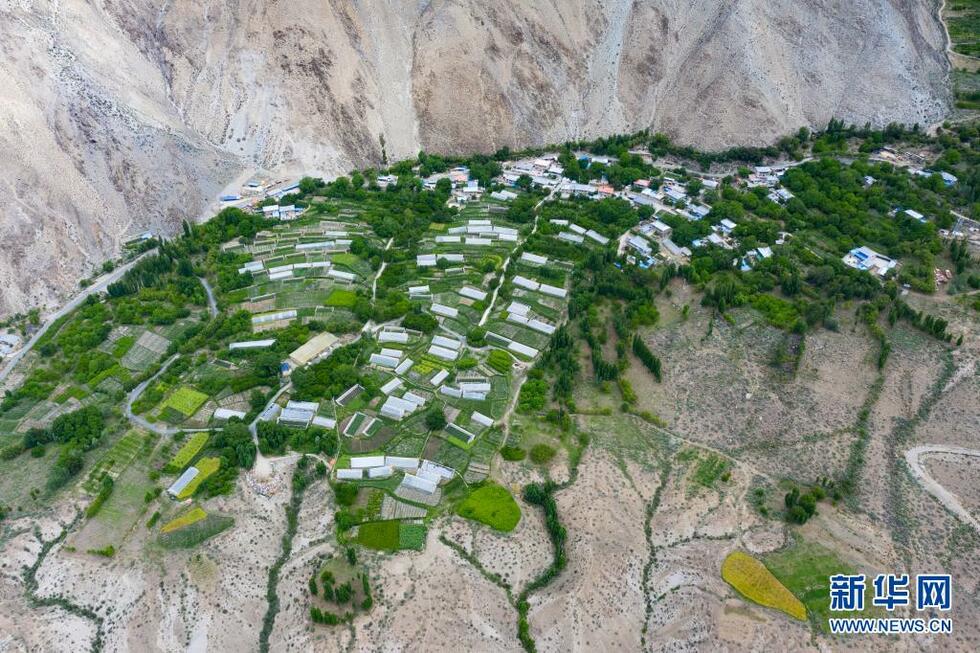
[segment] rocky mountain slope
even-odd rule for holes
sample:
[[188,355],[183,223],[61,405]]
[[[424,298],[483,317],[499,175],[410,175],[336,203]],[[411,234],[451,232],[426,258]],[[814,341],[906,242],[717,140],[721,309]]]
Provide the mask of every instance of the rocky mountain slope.
[[461,152],[583,138],[650,127],[702,148],[764,143],[802,125],[822,125],[832,116],[859,123],[928,122],[942,117],[948,103],[943,31],[929,0],[814,0],[803,3],[786,0],[573,0],[476,1],[472,0],[96,0],[0,0],[0,180],[0,285],[0,316],[35,305],[53,305],[126,237],[148,228],[173,229],[183,217],[197,217],[226,184],[256,169],[331,173],[380,162],[383,150],[393,159],[424,150]]

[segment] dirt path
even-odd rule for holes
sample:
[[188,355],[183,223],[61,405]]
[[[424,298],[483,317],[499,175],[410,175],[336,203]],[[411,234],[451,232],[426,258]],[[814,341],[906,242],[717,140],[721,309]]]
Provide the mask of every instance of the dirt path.
[[980,533],[980,524],[960,502],[957,497],[932,478],[922,463],[922,457],[926,456],[946,454],[980,457],[980,450],[968,449],[955,446],[943,445],[923,445],[910,449],[905,453],[905,457],[913,476],[922,488],[931,494],[948,510],[964,522],[970,525]]
[[[382,262],[377,273],[375,274],[372,285],[372,301],[376,301],[376,289],[378,280],[385,271],[387,264],[387,260],[382,260]],[[389,251],[393,243],[393,237],[387,241],[384,251]]]
[[218,315],[218,309],[213,290],[208,281],[203,277],[198,277],[206,293],[207,297],[208,307],[210,315],[213,318]]
[[[487,308],[484,312],[478,324],[481,327],[486,323],[493,309],[498,297],[499,291],[504,279],[509,265],[513,256],[513,252],[521,247],[528,237],[519,241],[510,254],[504,262],[499,276],[497,285],[494,289],[491,300]],[[532,235],[537,232],[539,216],[537,212],[542,205],[552,197],[561,186],[559,185],[543,198],[534,206],[535,218],[533,227],[528,236]]]

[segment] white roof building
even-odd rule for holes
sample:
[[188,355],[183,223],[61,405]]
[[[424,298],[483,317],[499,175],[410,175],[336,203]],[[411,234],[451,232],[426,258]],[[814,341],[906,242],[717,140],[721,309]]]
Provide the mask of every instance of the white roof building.
[[439,335],[435,335],[432,339],[432,344],[442,347],[454,350],[458,350],[462,347],[462,343],[458,340]]
[[281,412],[278,418],[278,423],[285,423],[290,425],[308,427],[315,414],[311,411],[288,408],[284,408]]
[[602,245],[607,245],[610,239],[606,237],[591,229],[590,229],[584,234],[588,237]]
[[186,488],[188,484],[198,476],[199,472],[197,468],[192,466],[186,469],[181,475],[167,490],[168,494],[175,498]]
[[557,237],[558,239],[575,244],[582,244],[584,241],[584,237],[567,231],[562,231]]
[[437,386],[443,382],[449,376],[449,372],[445,368],[435,373],[430,380],[430,382],[433,386]]
[[527,322],[528,327],[536,331],[549,335],[554,334],[556,327],[537,319],[532,319]]
[[665,249],[674,256],[690,256],[691,252],[688,248],[679,246],[670,239],[668,238],[661,241]]
[[401,379],[396,377],[383,384],[380,389],[385,395],[389,395],[402,386],[403,383]]
[[379,332],[378,337],[378,341],[382,343],[389,343],[387,342],[403,344],[407,343],[409,339],[409,333],[402,331],[386,331],[388,330]]
[[354,469],[363,469],[385,465],[385,456],[360,456],[358,457],[351,457],[350,462],[350,467]]
[[393,468],[389,466],[382,466],[380,467],[375,467],[368,469],[368,478],[372,479],[379,478],[386,478],[391,477],[394,472]]
[[409,288],[409,295],[425,295],[430,293],[430,289],[428,285],[421,285],[419,286],[413,286]]
[[436,491],[438,484],[430,480],[411,474],[405,474],[402,483],[403,486],[420,491],[425,493],[430,494]]
[[416,471],[420,464],[419,458],[389,456],[385,456],[385,465],[402,471],[407,470]]
[[533,358],[537,356],[539,352],[534,348],[515,341],[512,341],[508,344],[507,349],[513,352],[529,357]]
[[516,315],[525,316],[529,313],[530,307],[525,304],[516,301],[512,301],[506,310],[510,314]]
[[516,275],[513,279],[513,283],[518,286],[530,290],[538,290],[540,284],[536,281],[532,280],[520,275]]
[[417,255],[417,267],[432,267],[436,265],[436,256],[433,254],[427,254],[423,255]]
[[538,289],[541,293],[552,296],[562,298],[566,297],[567,291],[563,288],[561,288],[541,283]]
[[337,480],[363,480],[363,469],[338,469],[336,472],[336,476]]
[[479,412],[474,411],[471,416],[471,419],[475,422],[483,426],[488,427],[492,426],[494,422],[492,418],[483,414]]
[[439,315],[446,317],[454,318],[458,316],[458,310],[454,308],[437,303],[433,303],[431,306],[431,311]]
[[419,471],[419,475],[428,478],[450,480],[454,477],[456,471],[451,468],[433,462],[429,460],[422,460]]
[[352,273],[339,270],[335,269],[330,269],[327,274],[329,276],[343,281],[352,282],[356,279],[356,275]]
[[628,246],[646,256],[648,256],[653,252],[650,244],[646,239],[641,236],[633,234],[627,240],[627,244]]
[[521,256],[520,260],[525,263],[532,265],[543,265],[547,263],[549,257],[535,254],[527,252],[523,252]]
[[212,415],[212,418],[216,420],[228,420],[234,417],[241,419],[246,418],[246,413],[242,411],[239,411],[226,408],[217,408]]
[[405,358],[395,369],[396,374],[403,375],[409,371],[414,364],[413,360],[409,358]]
[[336,428],[336,420],[332,418],[321,416],[314,416],[312,420],[312,425],[328,429]]
[[454,361],[459,357],[459,352],[455,350],[449,349],[433,344],[428,350],[428,353],[439,358],[449,361]]
[[394,369],[398,364],[398,359],[378,354],[372,354],[369,359],[371,364],[382,367]]
[[464,286],[458,290],[458,293],[463,296],[478,301],[484,301],[487,297],[487,293],[470,286]]
[[229,350],[240,350],[264,348],[274,345],[276,341],[275,339],[267,339],[263,340],[245,341],[230,343],[229,346]]

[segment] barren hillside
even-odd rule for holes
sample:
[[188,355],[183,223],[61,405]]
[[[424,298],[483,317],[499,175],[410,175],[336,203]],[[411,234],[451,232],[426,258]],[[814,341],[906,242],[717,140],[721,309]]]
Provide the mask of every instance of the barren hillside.
[[802,125],[821,125],[834,116],[858,123],[929,122],[942,116],[948,101],[943,36],[932,1],[878,0],[791,2],[787,0],[528,1],[483,3],[474,1],[214,0],[101,0],[97,2],[0,0],[0,151],[0,186],[5,198],[0,214],[1,314],[56,302],[91,268],[116,251],[122,239],[146,228],[171,229],[184,217],[196,217],[228,182],[253,169],[336,172],[381,161],[382,143],[390,159],[424,150],[461,152],[566,140],[650,127],[706,149],[762,143]]

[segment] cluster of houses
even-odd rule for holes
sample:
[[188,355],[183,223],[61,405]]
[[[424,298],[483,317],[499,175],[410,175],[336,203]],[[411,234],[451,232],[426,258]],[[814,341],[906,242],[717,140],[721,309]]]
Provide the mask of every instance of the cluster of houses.
[[434,494],[441,482],[451,480],[456,473],[453,469],[425,459],[406,457],[377,455],[373,456],[359,456],[350,458],[350,467],[336,470],[337,481],[349,481],[381,479],[389,478],[397,472],[403,473],[402,487],[428,494]]
[[437,235],[434,240],[438,244],[453,244],[469,246],[488,246],[498,242],[514,243],[518,241],[519,231],[514,228],[496,225],[489,219],[470,219],[466,225],[448,228],[446,235]]
[[583,244],[587,238],[603,247],[609,243],[609,238],[592,229],[588,229],[572,222],[562,219],[552,219],[548,221],[553,225],[563,228],[556,237],[560,240],[574,244],[579,245]]

